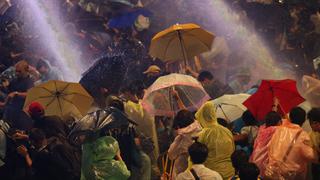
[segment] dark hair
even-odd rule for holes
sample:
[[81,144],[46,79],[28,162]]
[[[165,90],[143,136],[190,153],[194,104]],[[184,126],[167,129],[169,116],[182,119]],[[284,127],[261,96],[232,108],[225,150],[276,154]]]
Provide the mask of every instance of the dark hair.
[[289,117],[292,123],[297,124],[301,126],[302,126],[306,119],[306,114],[305,110],[300,107],[296,107],[292,108],[290,112]]
[[194,117],[193,113],[187,110],[180,110],[175,117],[173,123],[173,128],[176,129],[183,128],[188,126],[193,123],[195,118]]
[[225,119],[221,118],[217,118],[218,124],[219,124],[224,127],[228,128],[229,124],[228,123]]
[[237,173],[241,167],[245,164],[249,162],[249,158],[246,153],[245,151],[241,150],[237,150],[232,153],[231,158],[232,164],[236,171]]
[[37,143],[43,141],[45,138],[46,140],[46,136],[43,130],[37,128],[33,128],[30,132],[29,135],[29,139]]
[[144,85],[143,81],[139,80],[136,80],[132,81],[129,85],[129,89],[131,93],[139,96],[143,96],[145,87],[145,83]]
[[195,142],[188,148],[188,152],[191,160],[193,164],[201,164],[205,162],[208,156],[208,149],[206,145],[199,142]]
[[314,122],[320,122],[320,108],[312,108],[308,113],[307,118],[308,116],[309,121]]
[[206,79],[212,80],[214,78],[211,72],[207,71],[202,71],[201,73],[200,71],[200,75],[199,73],[197,80],[198,78],[198,81],[202,82]]
[[247,111],[243,112],[242,116],[242,120],[243,120],[246,126],[252,126],[257,125],[257,121],[253,115],[249,110],[245,110]]
[[239,170],[239,178],[242,180],[257,180],[259,176],[260,172],[259,168],[255,165],[257,164],[251,163],[247,163],[243,165]]
[[114,99],[110,101],[109,106],[112,107],[116,108],[121,111],[124,112],[124,103],[121,101],[117,99]]
[[128,92],[134,95],[136,94],[135,90],[134,90],[133,86],[128,85],[123,87],[120,89],[121,94],[122,93],[124,93]]
[[265,122],[267,127],[274,126],[275,126],[281,121],[281,117],[280,114],[274,111],[272,111],[268,113],[265,118]]
[[45,60],[41,59],[37,62],[36,67],[37,71],[38,70],[42,67],[50,68],[49,67],[48,61],[47,63]]

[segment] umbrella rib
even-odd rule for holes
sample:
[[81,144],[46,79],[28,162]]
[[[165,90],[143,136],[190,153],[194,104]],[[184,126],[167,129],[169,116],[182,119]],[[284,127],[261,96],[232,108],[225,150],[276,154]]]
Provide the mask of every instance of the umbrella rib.
[[62,116],[63,115],[62,110],[61,104],[60,97],[57,97],[59,107],[61,115]]
[[70,85],[70,83],[68,83],[62,90],[61,92],[64,92]]
[[76,92],[72,93],[64,94],[62,95],[64,96],[77,95],[87,97],[91,97],[80,93],[74,93]]
[[44,87],[38,87],[40,86],[34,88],[38,88],[43,89],[52,94],[54,94],[54,92],[49,90],[50,89],[48,89]]
[[[187,34],[189,36],[191,36],[196,39],[200,42],[207,47],[207,44],[206,44],[198,38],[190,33],[189,34],[190,31],[184,33]],[[192,31],[192,30],[191,29],[191,31]]]
[[46,104],[46,109],[48,107],[54,102],[55,98],[54,96],[50,102]]

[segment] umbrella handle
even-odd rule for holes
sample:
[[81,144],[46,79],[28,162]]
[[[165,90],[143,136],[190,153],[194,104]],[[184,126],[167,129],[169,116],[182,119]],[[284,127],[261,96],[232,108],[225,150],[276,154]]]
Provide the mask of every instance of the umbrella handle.
[[181,33],[181,31],[179,30],[177,30],[179,40],[183,56],[184,60],[184,64],[185,68],[184,66],[185,70],[187,67],[187,57],[183,43],[183,39]]
[[221,105],[219,105],[219,107],[226,118],[226,119],[230,124],[230,119],[228,118]]

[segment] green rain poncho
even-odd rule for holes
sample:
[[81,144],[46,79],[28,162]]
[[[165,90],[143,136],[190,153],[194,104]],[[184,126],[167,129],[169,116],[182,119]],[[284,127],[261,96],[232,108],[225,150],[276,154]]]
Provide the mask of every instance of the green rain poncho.
[[125,180],[129,178],[130,174],[124,162],[119,160],[115,160],[114,158],[119,150],[119,146],[116,140],[110,136],[105,136],[100,138],[93,142],[83,144],[82,163],[82,175],[81,180]]
[[231,131],[224,127],[218,124],[216,115],[215,110],[216,112],[216,107],[212,101],[206,103],[200,108],[196,114],[196,118],[203,128],[199,135],[198,141],[204,144],[208,147],[209,151],[208,157],[204,165],[209,168],[220,173],[223,178],[227,179],[231,178],[234,174],[234,169],[231,162],[231,155],[235,149],[233,138]]

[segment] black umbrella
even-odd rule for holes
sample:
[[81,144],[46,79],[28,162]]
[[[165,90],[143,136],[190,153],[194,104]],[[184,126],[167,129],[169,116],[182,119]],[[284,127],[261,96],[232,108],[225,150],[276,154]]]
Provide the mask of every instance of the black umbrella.
[[119,134],[129,131],[133,127],[138,124],[134,121],[129,119],[126,114],[117,109],[113,107],[110,107],[105,109],[96,111],[88,114],[80,120],[76,122],[71,131],[69,137],[72,143],[78,144],[79,137],[83,136],[87,138],[94,138],[103,135],[117,136]]
[[112,50],[96,60],[96,63],[91,67],[87,71],[83,76],[80,82],[90,94],[98,100],[101,99],[101,93],[100,89],[104,88],[108,89],[108,92],[112,94],[117,94],[122,86],[122,85],[130,82],[134,78],[138,77],[138,72],[137,71],[142,63],[141,62],[144,58],[146,51],[142,43],[124,35],[121,39],[119,44],[114,44],[110,47]]

